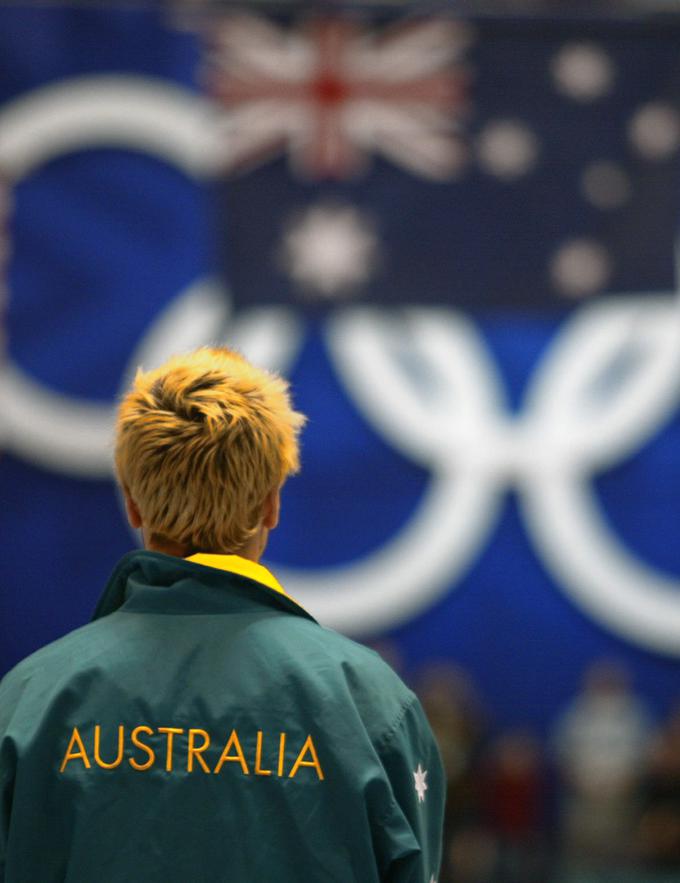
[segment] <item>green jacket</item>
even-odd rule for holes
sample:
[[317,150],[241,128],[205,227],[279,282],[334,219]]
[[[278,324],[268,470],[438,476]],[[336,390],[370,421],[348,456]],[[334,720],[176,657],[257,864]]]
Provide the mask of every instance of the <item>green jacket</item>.
[[0,880],[4,883],[174,883],[229,881],[233,883],[433,883],[439,873],[445,778],[436,746],[418,700],[375,653],[320,625],[280,588],[266,568],[235,556],[197,556],[189,561],[143,550],[129,554],[118,564],[91,623],[26,658],[0,682]]

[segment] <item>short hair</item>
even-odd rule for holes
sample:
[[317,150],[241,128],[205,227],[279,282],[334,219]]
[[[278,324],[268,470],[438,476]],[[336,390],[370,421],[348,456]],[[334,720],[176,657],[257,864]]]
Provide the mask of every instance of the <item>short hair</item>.
[[225,348],[204,348],[171,358],[159,368],[146,372],[139,368],[130,391],[124,396],[118,411],[115,453],[116,476],[135,502],[149,533],[180,544],[193,551],[238,551],[256,531],[266,495],[280,486],[289,474],[299,471],[299,433],[307,418],[292,409],[288,383],[279,376],[252,366],[244,357]]

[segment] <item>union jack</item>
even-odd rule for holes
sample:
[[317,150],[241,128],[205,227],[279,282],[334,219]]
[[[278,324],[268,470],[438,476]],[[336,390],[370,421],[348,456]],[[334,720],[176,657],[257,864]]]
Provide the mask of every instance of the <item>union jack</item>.
[[226,109],[227,169],[250,168],[287,151],[294,171],[312,179],[349,178],[363,170],[371,153],[379,153],[411,172],[433,179],[449,179],[464,166],[467,152],[462,133],[468,76],[461,59],[469,42],[469,30],[464,24],[444,19],[423,20],[373,32],[346,18],[311,18],[296,27],[287,28],[253,15],[243,14],[220,20],[211,38],[206,72],[207,88]]

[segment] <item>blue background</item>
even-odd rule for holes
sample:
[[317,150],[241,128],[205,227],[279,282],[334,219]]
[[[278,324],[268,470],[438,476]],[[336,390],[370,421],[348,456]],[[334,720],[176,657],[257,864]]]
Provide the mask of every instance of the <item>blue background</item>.
[[[382,308],[397,303],[441,303],[470,310],[503,379],[510,408],[520,413],[526,384],[573,308],[550,285],[544,267],[558,236],[598,234],[620,257],[609,291],[671,290],[677,203],[677,156],[649,168],[631,153],[622,136],[631,108],[659,96],[678,103],[677,28],[601,22],[590,23],[477,22],[477,41],[469,56],[476,72],[471,134],[495,116],[526,112],[547,140],[539,168],[519,195],[475,169],[463,181],[430,184],[378,158],[364,180],[347,183],[300,183],[280,157],[247,174],[200,185],[166,164],[140,154],[107,148],[68,153],[38,168],[16,186],[9,230],[13,250],[8,270],[7,356],[33,378],[64,394],[107,403],[117,396],[131,353],[165,304],[196,278],[219,269],[240,307],[270,302],[292,304],[305,325],[303,345],[290,372],[297,406],[311,417],[303,441],[303,472],[285,488],[282,524],[271,538],[268,562],[302,567],[335,566],[369,553],[408,523],[430,480],[427,470],[400,455],[366,423],[335,373],[323,339],[330,308],[306,300],[272,262],[267,260],[289,212],[326,194],[372,209],[388,257],[359,297]],[[623,660],[636,686],[659,717],[678,697],[678,658],[640,648],[590,619],[556,586],[527,537],[513,492],[507,492],[499,520],[469,570],[444,596],[415,618],[370,640],[390,643],[409,678],[430,662],[451,661],[469,670],[497,726],[529,722],[544,733],[576,689],[586,666],[603,656]],[[114,563],[132,544],[112,480],[79,478],[38,467],[18,453],[0,452],[0,674],[38,647],[87,621]],[[161,78],[198,92],[201,49],[196,33],[172,28],[151,12],[0,8],[0,100],[4,103],[71,76],[107,72]],[[680,422],[674,413],[661,431],[632,457],[597,476],[597,497],[623,544],[650,563],[679,576]],[[608,115],[595,108],[551,103],[540,84],[550,53],[576,35],[606,42],[623,74]],[[642,182],[632,202],[619,215],[605,218],[570,197],[581,164],[595,154],[614,157]]]

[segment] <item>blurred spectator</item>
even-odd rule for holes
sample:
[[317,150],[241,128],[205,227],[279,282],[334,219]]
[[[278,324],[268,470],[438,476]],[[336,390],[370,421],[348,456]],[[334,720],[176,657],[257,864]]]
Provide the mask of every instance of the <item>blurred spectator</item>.
[[450,814],[462,822],[477,814],[479,799],[478,788],[471,789],[471,780],[484,732],[484,717],[477,695],[467,674],[450,663],[434,663],[421,670],[418,678],[417,691],[439,745],[448,779]]
[[498,852],[495,878],[505,883],[544,883],[546,876],[545,824],[547,783],[541,748],[537,740],[527,729],[515,729],[500,736],[493,745],[486,767],[484,779],[484,800],[485,818],[496,839]]
[[670,874],[669,879],[680,880],[680,707],[678,707],[656,735],[651,745],[649,762],[641,790],[642,811],[636,838],[636,843],[643,866],[647,871]]
[[635,823],[636,801],[650,739],[650,721],[642,704],[631,692],[625,671],[614,663],[601,661],[587,670],[582,690],[557,722],[554,736],[558,764],[563,786],[560,831],[563,856],[568,867],[583,869],[611,868],[629,864]]
[[447,801],[445,821],[445,842],[450,846],[445,849],[444,864],[439,883],[446,883],[450,880],[487,883],[487,869],[493,865],[493,857],[488,857],[495,847],[487,833],[477,827],[480,811],[481,791],[478,776],[478,765],[486,724],[480,701],[468,676],[460,669],[449,663],[434,663],[421,670],[417,678],[416,689],[440,748],[447,777]]
[[497,844],[491,833],[479,824],[469,824],[454,832],[449,841],[446,850],[440,883],[491,883],[494,879],[494,871],[498,862]]

